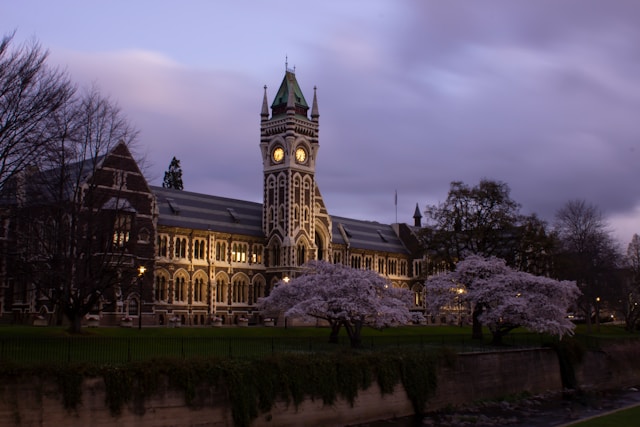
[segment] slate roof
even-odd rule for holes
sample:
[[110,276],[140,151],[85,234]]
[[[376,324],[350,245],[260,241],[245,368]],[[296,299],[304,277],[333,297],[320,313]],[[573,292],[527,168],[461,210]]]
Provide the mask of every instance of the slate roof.
[[[265,237],[262,228],[262,204],[258,203],[154,186],[150,187],[156,196],[159,208],[159,214],[158,225],[169,227],[178,227],[201,230],[207,230],[259,237]],[[334,243],[348,245],[352,248],[405,254],[409,253],[390,225],[341,217],[332,217],[332,239]]]
[[376,222],[359,220],[332,216],[333,230],[333,242],[339,244],[347,244],[353,248],[388,252],[399,253],[410,253],[396,234],[391,225],[383,224]]
[[158,224],[162,226],[175,227],[239,234],[260,237],[265,237],[262,228],[262,204],[221,197],[159,187],[151,186],[151,190],[156,196],[159,209],[159,217]]

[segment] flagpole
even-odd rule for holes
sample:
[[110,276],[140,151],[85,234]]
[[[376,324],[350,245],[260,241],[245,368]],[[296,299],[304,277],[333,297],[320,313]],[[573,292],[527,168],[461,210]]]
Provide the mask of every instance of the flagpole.
[[397,205],[398,199],[397,188],[395,191],[395,196],[394,200],[395,206],[395,222],[397,225],[398,221],[397,210]]

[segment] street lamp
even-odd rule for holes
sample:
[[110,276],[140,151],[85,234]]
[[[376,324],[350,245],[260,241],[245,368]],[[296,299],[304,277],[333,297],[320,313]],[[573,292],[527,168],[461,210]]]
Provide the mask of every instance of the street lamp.
[[146,269],[144,265],[139,265],[138,270],[139,293],[140,294],[139,301],[138,329],[141,330],[142,322],[142,299],[143,291],[144,275],[146,271]]

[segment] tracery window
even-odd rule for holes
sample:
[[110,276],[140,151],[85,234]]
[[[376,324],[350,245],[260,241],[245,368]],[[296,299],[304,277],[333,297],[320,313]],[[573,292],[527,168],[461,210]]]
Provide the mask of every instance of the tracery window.
[[167,301],[168,293],[168,289],[166,276],[160,275],[156,276],[155,287],[155,301]]
[[237,279],[233,281],[232,292],[232,303],[247,303],[247,282],[243,279]]
[[132,218],[131,214],[118,213],[115,218],[114,222],[113,245],[116,248],[123,248],[128,242],[130,238],[131,229],[132,225]]
[[175,237],[174,248],[174,257],[177,258],[186,258],[187,241],[186,238]]
[[262,262],[263,246],[258,244],[252,244],[250,256],[250,263],[256,264],[261,264]]
[[351,258],[351,267],[354,268],[360,269],[361,267],[361,262],[362,260],[360,255],[352,255]]
[[193,291],[193,298],[194,302],[204,302],[204,300],[206,296],[206,292],[205,283],[203,278],[198,278],[194,280]]
[[185,278],[181,276],[182,277],[177,277],[174,281],[174,300],[177,301],[186,301],[187,293]]
[[372,269],[373,263],[373,258],[369,256],[365,257],[365,269],[370,270]]
[[232,261],[234,262],[247,263],[248,245],[243,243],[234,243],[232,247]]
[[159,235],[158,238],[158,256],[163,257],[167,257],[168,251],[168,236],[164,235]]
[[226,243],[224,242],[217,242],[216,245],[216,261],[226,261]]
[[202,239],[195,239],[194,242],[194,259],[203,260],[205,259],[205,241]]
[[387,274],[393,275],[397,274],[397,261],[395,260],[389,259],[387,265]]
[[218,279],[216,282],[216,302],[218,303],[222,303],[226,302],[227,285],[225,280],[223,279]]
[[305,263],[306,261],[306,248],[304,244],[299,244],[296,249],[296,255],[297,265],[301,265]]

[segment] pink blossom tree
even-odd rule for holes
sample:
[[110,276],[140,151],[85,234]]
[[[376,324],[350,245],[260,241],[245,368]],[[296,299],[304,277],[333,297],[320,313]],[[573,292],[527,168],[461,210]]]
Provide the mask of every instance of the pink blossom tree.
[[441,308],[455,304],[463,304],[471,307],[474,316],[492,332],[492,344],[501,344],[503,335],[518,327],[524,327],[532,331],[547,333],[561,337],[573,333],[574,324],[567,319],[567,310],[577,300],[580,292],[574,281],[560,281],[511,269],[504,260],[495,257],[487,258],[473,255],[458,263],[455,271],[432,277],[425,282],[425,300],[430,311],[437,313]]
[[286,283],[280,282],[271,292],[269,296],[259,300],[259,309],[267,311],[284,311],[285,316],[297,316],[307,319],[322,319],[327,321],[331,327],[330,342],[337,342],[338,334],[343,325],[346,330],[352,347],[359,347],[361,343],[361,331],[364,326],[380,329],[410,323],[413,318],[410,308],[412,304],[412,295],[409,290],[394,288],[391,283],[374,271],[355,269],[347,266],[319,261],[311,261],[305,265],[302,274]]

